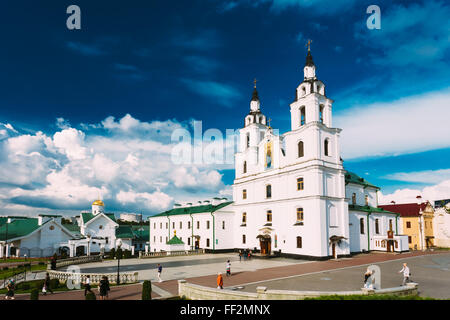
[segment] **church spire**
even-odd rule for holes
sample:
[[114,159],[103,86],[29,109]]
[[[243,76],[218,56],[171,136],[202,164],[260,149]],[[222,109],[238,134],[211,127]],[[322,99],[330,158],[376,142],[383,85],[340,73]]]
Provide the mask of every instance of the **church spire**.
[[310,45],[312,41],[313,40],[308,40],[307,44],[306,45],[308,48],[308,52],[306,58],[306,62],[304,68],[304,76],[305,80],[308,79],[314,79],[316,78],[315,71],[315,65],[313,61],[313,58],[311,54]]
[[257,89],[256,88],[256,84],[257,80],[255,78],[254,81],[254,88],[251,101],[250,104],[250,112],[259,112],[260,110],[260,102]]
[[258,92],[256,88],[256,84],[257,80],[255,78],[254,81],[254,90],[253,92],[251,101],[259,101],[259,99]]

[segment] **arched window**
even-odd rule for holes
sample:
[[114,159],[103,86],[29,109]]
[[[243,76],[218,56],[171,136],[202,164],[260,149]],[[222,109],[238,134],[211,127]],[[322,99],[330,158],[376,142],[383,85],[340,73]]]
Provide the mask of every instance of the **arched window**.
[[302,248],[302,237],[300,236],[299,235],[296,239],[297,244],[297,248]]
[[266,185],[266,198],[271,198],[271,185],[269,184],[270,185]]
[[296,210],[297,216],[297,222],[303,222],[304,217],[304,213],[303,208],[299,207],[301,208],[297,208]]
[[297,178],[297,189],[298,191],[303,190],[304,190],[304,179],[302,178]]
[[392,219],[389,219],[389,231],[393,231],[393,226]]
[[356,193],[353,193],[352,196],[352,204],[355,205],[356,205]]
[[242,223],[245,224],[246,222],[246,216],[247,216],[245,211],[242,215]]
[[246,135],[246,143],[247,149],[250,145],[250,136],[248,132]]
[[322,105],[320,105],[319,110],[319,120],[322,124],[323,122],[324,118],[323,118],[324,106]]
[[302,96],[306,95],[306,91],[305,87],[303,87],[301,88],[302,92]]
[[247,163],[248,162],[244,161],[243,166],[243,173],[245,174],[247,171]]
[[266,214],[267,218],[267,222],[272,222],[272,211],[270,210],[268,210]]
[[365,205],[368,206],[369,204],[369,200],[368,195],[365,195]]
[[304,145],[303,141],[300,141],[298,144],[298,157],[303,157],[304,155]]
[[379,231],[379,219],[375,219],[375,233],[377,234],[381,233]]
[[360,234],[364,234],[365,231],[363,230],[365,230],[364,225],[364,218],[360,218]]
[[325,139],[324,144],[324,152],[325,156],[329,156],[329,140],[327,139]]
[[243,191],[242,195],[243,199],[246,199],[247,197],[247,190],[245,189],[243,189]]
[[301,107],[300,112],[300,118],[301,126],[305,125],[306,121],[306,112],[305,107]]
[[244,235],[242,235],[242,243],[245,244],[246,242],[246,236]]

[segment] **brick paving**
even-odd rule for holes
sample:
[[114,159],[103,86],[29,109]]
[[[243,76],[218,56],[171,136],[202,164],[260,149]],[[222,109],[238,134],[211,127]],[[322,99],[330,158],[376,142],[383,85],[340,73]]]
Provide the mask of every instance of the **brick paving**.
[[[335,270],[341,268],[358,266],[395,260],[401,260],[406,258],[443,253],[438,251],[432,252],[412,252],[399,254],[385,253],[379,253],[361,254],[348,258],[333,260],[305,262],[297,264],[278,267],[266,268],[253,271],[246,271],[235,273],[230,277],[224,276],[224,287],[232,287],[255,282],[264,281],[306,274],[315,272]],[[141,300],[141,284],[119,287],[111,287],[109,300]],[[84,299],[83,291],[57,293],[53,295],[39,296],[43,300],[75,300]],[[198,277],[186,278],[187,282],[213,288],[216,287],[216,275],[209,275]],[[178,280],[169,280],[161,283],[153,282],[152,285],[164,290],[176,296],[178,292]],[[17,296],[17,299],[29,299],[29,294],[21,296]],[[160,297],[154,292],[152,292],[152,297]],[[247,263],[243,261],[239,263]]]

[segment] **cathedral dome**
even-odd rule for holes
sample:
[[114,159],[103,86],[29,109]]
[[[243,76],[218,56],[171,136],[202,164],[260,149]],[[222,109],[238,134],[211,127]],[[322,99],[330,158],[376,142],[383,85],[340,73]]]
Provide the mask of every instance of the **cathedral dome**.
[[104,206],[104,205],[103,201],[99,200],[97,200],[93,202],[92,205],[103,206]]

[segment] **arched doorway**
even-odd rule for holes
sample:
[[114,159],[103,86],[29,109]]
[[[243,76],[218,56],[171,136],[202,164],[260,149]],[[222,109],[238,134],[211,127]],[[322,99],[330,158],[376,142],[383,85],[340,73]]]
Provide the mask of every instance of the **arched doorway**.
[[85,254],[85,246],[80,246],[76,247],[76,256],[84,256]]
[[194,249],[197,250],[200,248],[200,237],[199,235],[195,235],[193,236],[194,242]]
[[258,235],[257,238],[260,242],[260,249],[261,255],[270,255],[271,249],[271,236],[266,234],[267,235]]

